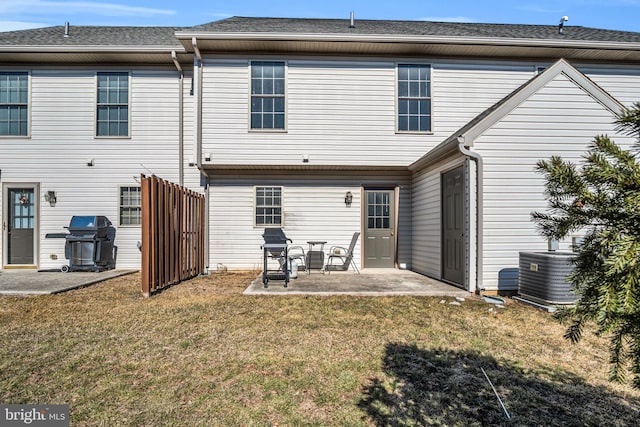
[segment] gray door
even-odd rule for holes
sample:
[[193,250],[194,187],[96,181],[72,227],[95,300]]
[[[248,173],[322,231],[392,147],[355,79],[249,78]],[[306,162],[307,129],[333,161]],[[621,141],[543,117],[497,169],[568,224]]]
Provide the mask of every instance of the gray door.
[[458,285],[464,286],[465,251],[464,222],[464,200],[463,167],[459,167],[442,175],[442,257],[443,279]]
[[8,188],[8,215],[6,224],[7,240],[7,260],[8,264],[14,264],[29,265],[34,264],[34,241],[35,219],[35,193],[34,188]]
[[366,207],[365,205],[364,262],[365,268],[393,268],[395,260],[395,229],[394,190],[367,190],[365,193]]

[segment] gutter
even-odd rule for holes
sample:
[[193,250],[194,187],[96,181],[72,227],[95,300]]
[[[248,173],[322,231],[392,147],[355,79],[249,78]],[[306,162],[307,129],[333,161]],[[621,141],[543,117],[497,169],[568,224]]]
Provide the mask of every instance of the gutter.
[[167,51],[175,51],[181,53],[187,53],[182,46],[146,46],[142,45],[122,46],[86,45],[67,45],[63,46],[57,45],[20,45],[6,46],[0,46],[0,52],[17,53],[58,53],[62,52],[75,53],[96,53],[94,52],[104,53],[167,53]]
[[179,160],[178,164],[179,176],[179,185],[184,187],[184,86],[184,72],[177,58],[176,50],[171,52],[172,61],[179,73],[179,128],[178,132],[179,152]]
[[479,153],[470,149],[471,143],[467,144],[463,135],[457,137],[459,151],[464,155],[476,162],[476,250],[476,292],[482,288],[483,266],[483,158]]

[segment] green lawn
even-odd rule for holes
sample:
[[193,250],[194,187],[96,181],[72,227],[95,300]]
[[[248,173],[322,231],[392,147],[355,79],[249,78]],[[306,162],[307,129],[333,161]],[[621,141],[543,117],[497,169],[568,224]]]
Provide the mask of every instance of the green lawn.
[[[607,341],[587,334],[579,345],[573,345],[561,338],[565,328],[546,313],[512,302],[504,310],[471,298],[457,306],[439,303],[443,298],[407,297],[313,297],[241,296],[254,273],[227,273],[185,282],[146,300],[140,296],[138,275],[130,275],[61,295],[30,297],[0,297],[0,403],[69,403],[72,425],[197,426],[320,426],[503,425],[635,425],[640,417],[640,393],[627,386],[608,383]],[[495,386],[512,418],[508,421],[480,368],[484,369]]]

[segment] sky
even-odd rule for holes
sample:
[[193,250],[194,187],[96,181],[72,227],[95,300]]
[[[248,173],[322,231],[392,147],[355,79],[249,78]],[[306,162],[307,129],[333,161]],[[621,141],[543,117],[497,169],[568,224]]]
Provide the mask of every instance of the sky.
[[257,17],[328,18],[348,19],[352,10],[356,19],[422,20],[453,22],[502,23],[545,25],[558,25],[562,16],[568,16],[569,20],[565,25],[582,26],[618,30],[640,32],[640,0],[465,0],[265,0],[171,0],[0,0],[0,31],[6,31],[62,25],[68,21],[72,25],[181,26],[193,26],[234,16]]

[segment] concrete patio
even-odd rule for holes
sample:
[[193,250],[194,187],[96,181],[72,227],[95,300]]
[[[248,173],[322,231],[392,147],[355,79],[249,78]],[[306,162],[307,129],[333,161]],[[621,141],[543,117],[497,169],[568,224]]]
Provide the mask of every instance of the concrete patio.
[[316,295],[320,296],[339,295],[378,296],[396,296],[400,295],[417,296],[432,296],[467,297],[471,294],[467,291],[411,271],[394,269],[363,269],[359,275],[352,271],[346,272],[332,272],[326,275],[314,270],[310,275],[306,272],[298,272],[298,279],[291,279],[286,289],[283,281],[269,281],[268,289],[263,287],[261,273],[244,292],[245,295]]
[[[326,275],[314,270],[311,274],[300,272],[297,279],[291,279],[286,289],[283,281],[270,281],[268,289],[263,287],[262,275],[257,276],[243,293],[245,295],[314,295],[318,296],[341,295],[374,296],[396,296],[400,295],[417,296],[433,296],[466,297],[471,294],[467,291],[411,271],[394,269],[363,269],[359,275],[354,272],[332,272]],[[64,273],[57,271],[42,271],[26,269],[0,270],[0,295],[38,295],[59,293],[95,284],[116,277],[132,273],[136,270],[110,270],[102,272],[76,272]]]
[[58,271],[40,271],[33,269],[7,269],[0,271],[0,295],[31,295],[54,294],[91,285],[105,280],[135,272],[137,270],[109,270],[101,272],[73,272],[65,273]]

